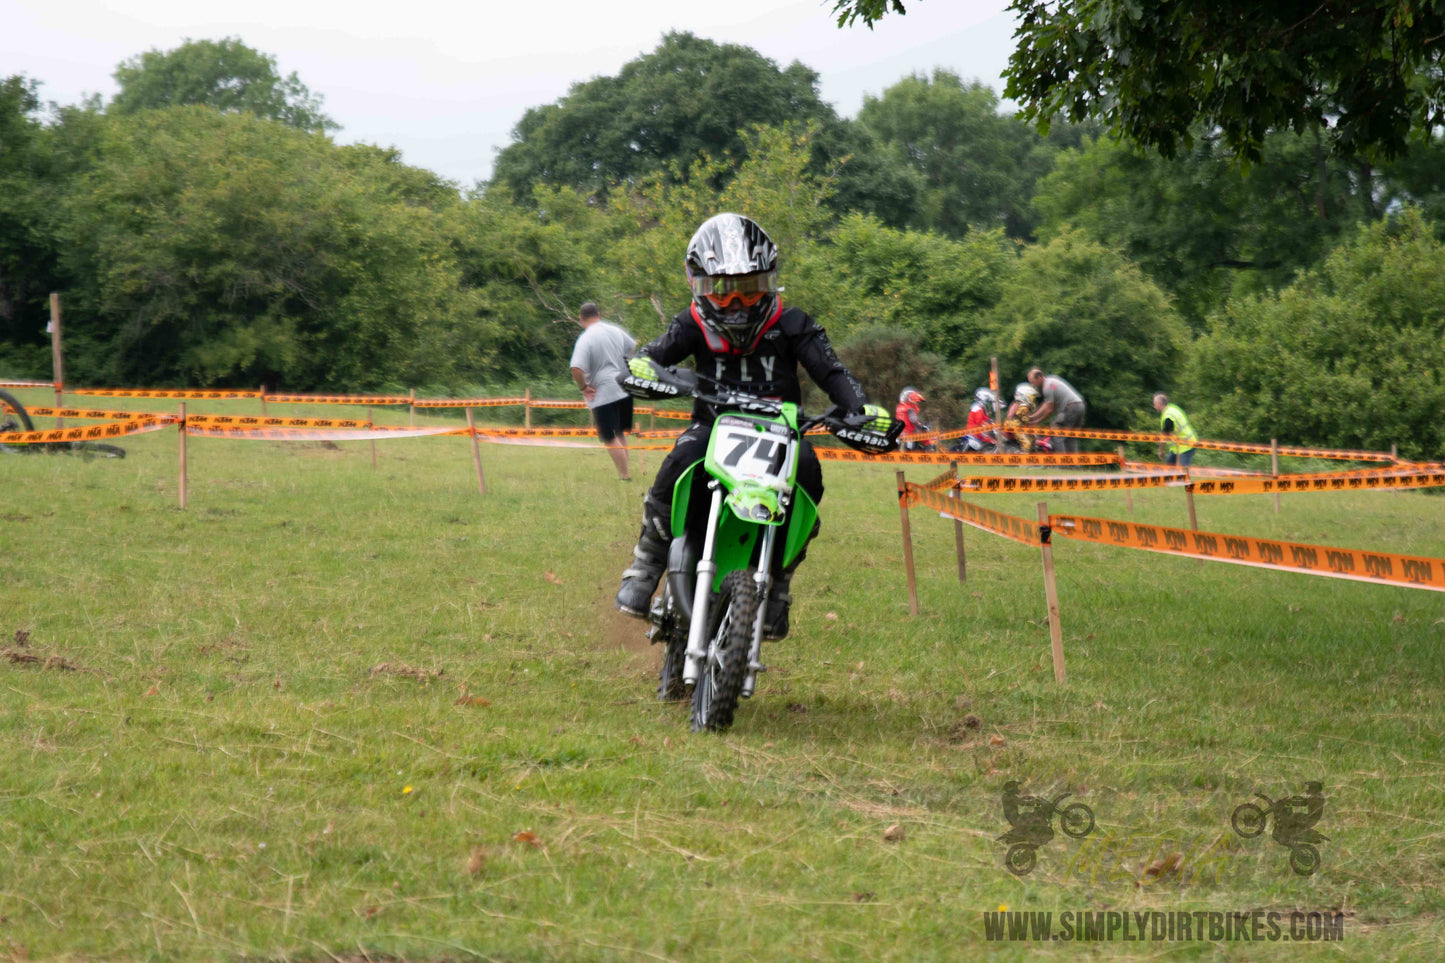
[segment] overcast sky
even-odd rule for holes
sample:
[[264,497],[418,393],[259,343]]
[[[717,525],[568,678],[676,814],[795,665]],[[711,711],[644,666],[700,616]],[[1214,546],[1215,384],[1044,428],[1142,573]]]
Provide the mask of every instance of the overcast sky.
[[510,131],[529,107],[554,102],[575,82],[617,73],[623,64],[656,48],[664,33],[674,30],[752,47],[783,67],[797,59],[821,74],[821,95],[843,116],[855,116],[866,94],[877,95],[907,74],[943,67],[1001,90],[1014,25],[1005,0],[907,0],[906,16],[888,15],[871,31],[860,24],[839,30],[829,12],[832,0],[740,0],[695,4],[679,0],[487,0],[471,3],[440,0],[376,3],[365,0],[234,0],[230,3],[178,0],[0,0],[0,77],[21,73],[41,82],[41,100],[69,104],[95,92],[108,99],[117,91],[111,75],[119,62],[150,49],[169,50],[186,40],[234,37],[275,58],[282,76],[294,71],[342,127],[336,140],[398,147],[406,163],[427,168],[466,186],[489,176],[496,151],[510,142]]

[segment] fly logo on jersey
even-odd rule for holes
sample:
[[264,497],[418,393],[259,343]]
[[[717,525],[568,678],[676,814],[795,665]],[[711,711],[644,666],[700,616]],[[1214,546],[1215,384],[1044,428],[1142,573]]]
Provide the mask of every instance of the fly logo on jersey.
[[715,370],[714,378],[719,381],[738,385],[759,384],[771,384],[774,380],[778,359],[776,355],[755,353],[750,356],[718,356],[714,358]]

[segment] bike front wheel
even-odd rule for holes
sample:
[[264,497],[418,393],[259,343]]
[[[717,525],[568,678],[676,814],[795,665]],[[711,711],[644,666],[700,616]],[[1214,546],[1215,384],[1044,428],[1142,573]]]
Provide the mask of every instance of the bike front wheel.
[[1251,803],[1244,803],[1235,808],[1231,816],[1231,825],[1235,832],[1242,838],[1252,838],[1258,836],[1264,831],[1266,824],[1266,814],[1258,805]]
[[1088,835],[1093,829],[1095,825],[1095,817],[1091,808],[1082,802],[1076,802],[1064,808],[1060,814],[1060,826],[1065,834],[1073,838],[1082,838]]
[[751,569],[730,572],[724,579],[717,605],[718,619],[710,640],[704,666],[694,690],[691,724],[693,731],[723,731],[731,726],[746,676],[749,652],[759,601]]

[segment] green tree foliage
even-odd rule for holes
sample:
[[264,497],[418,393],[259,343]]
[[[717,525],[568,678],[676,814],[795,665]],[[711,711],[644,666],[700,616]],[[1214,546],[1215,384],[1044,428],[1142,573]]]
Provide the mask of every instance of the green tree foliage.
[[536,184],[567,186],[585,194],[633,188],[652,175],[677,178],[693,175],[695,162],[704,157],[728,163],[720,169],[710,162],[701,167],[719,177],[711,186],[722,187],[727,169],[748,159],[749,132],[758,127],[812,126],[809,167],[816,177],[836,179],[841,203],[902,225],[917,204],[918,183],[908,175],[900,176],[890,157],[855,122],[840,120],[818,93],[818,74],[796,61],[783,69],[751,48],[675,32],[667,34],[655,50],[624,65],[617,76],[601,76],[572,86],[568,95],[551,104],[529,109],[512,132],[513,142],[499,152],[490,184],[525,202]]
[[[1445,26],[1445,6],[1401,0],[1327,0],[1321,3],[1164,2],[1160,0],[1012,0],[1010,8],[1019,15],[1018,44],[1011,58],[1005,95],[1022,104],[1024,116],[1035,119],[1094,117],[1125,138],[1171,157],[1192,145],[1197,127],[1220,131],[1229,150],[1242,158],[1259,159],[1269,132],[1288,129],[1302,134],[1325,129],[1337,150],[1346,155],[1400,156],[1412,137],[1426,137],[1445,122],[1445,78],[1440,59]],[[878,0],[855,0],[854,6],[874,5]]]
[[244,111],[305,131],[322,132],[340,129],[338,125],[321,111],[322,97],[311,93],[294,72],[281,78],[274,58],[244,45],[237,37],[220,40],[188,40],[178,47],[164,52],[153,49],[121,63],[113,74],[121,89],[109,105],[110,113],[127,114],[143,110],[202,104],[224,112]]
[[573,85],[567,96],[552,104],[529,109],[513,132],[513,143],[498,153],[492,184],[506,186],[516,197],[527,198],[534,183],[573,187],[586,194],[674,167],[683,171],[700,155],[745,157],[746,145],[740,133],[758,124],[778,126],[785,122],[832,119],[832,109],[818,98],[816,73],[797,61],[783,69],[747,46],[715,43],[686,33],[668,33],[655,51],[627,63],[616,77],[604,76]]
[[1317,131],[1303,136],[1285,132],[1268,136],[1260,162],[1242,169],[1218,139],[1201,139],[1169,161],[1154,152],[1139,152],[1108,138],[1059,155],[1053,172],[1039,182],[1032,204],[1039,218],[1038,236],[1045,240],[1073,227],[1102,243],[1120,249],[1176,297],[1181,311],[1195,329],[1234,292],[1252,292],[1287,283],[1296,271],[1313,263],[1361,219],[1371,219],[1395,194],[1390,178],[1377,176],[1367,164],[1331,156],[1329,146]]
[[992,89],[976,81],[965,84],[956,74],[939,69],[929,78],[913,74],[885,90],[881,97],[866,96],[857,121],[891,152],[899,169],[913,173],[922,184],[915,211],[907,226],[937,231],[961,238],[971,227],[988,231],[1002,226],[1011,237],[1027,238],[1032,232],[1033,220],[1028,204],[1036,180],[1050,169],[1060,144],[1077,146],[1081,139],[1078,129],[1066,124],[1056,125],[1048,139],[1042,138],[1027,124],[1011,116],[998,114],[999,100]]
[[104,134],[97,166],[81,178],[68,206],[68,269],[74,283],[68,327],[76,373],[125,383],[256,384],[361,388],[388,381],[415,384],[449,380],[466,354],[465,320],[468,304],[450,241],[457,232],[455,194],[449,208],[428,207],[424,182],[408,192],[397,185],[418,181],[370,148],[337,148],[327,140],[243,113],[223,114],[204,107],[181,107],[112,118]]
[[815,286],[812,312],[836,325],[840,338],[850,338],[852,329],[874,326],[903,331],[927,349],[962,367],[972,378],[987,374],[990,315],[1019,265],[1015,245],[1004,238],[1002,230],[974,232],[958,241],[938,235],[890,229],[872,218],[855,214],[844,218],[830,235],[824,263],[825,283]]
[[1188,342],[1188,331],[1164,292],[1126,258],[1076,232],[1065,232],[1048,243],[1027,249],[1017,273],[1004,284],[1002,297],[994,313],[997,327],[990,353],[999,356],[1001,373],[1008,382],[1020,380],[1035,365],[1066,379],[1085,396],[1091,427],[1132,428],[1139,408],[1147,407],[1153,392],[1172,389]]
[[[0,342],[18,345],[37,340],[33,336],[42,326],[39,300],[46,294],[43,278],[54,255],[37,235],[42,222],[43,128],[35,115],[39,108],[36,83],[19,75],[0,80]],[[34,352],[16,352],[24,357],[14,362],[30,374],[36,374]]]
[[923,413],[925,422],[936,430],[965,425],[974,388],[987,385],[986,379],[979,384],[971,383],[941,355],[925,349],[916,337],[906,330],[879,325],[857,328],[839,348],[839,355],[875,402],[892,411],[902,389],[909,386],[919,389],[926,397]]
[[1240,299],[1212,321],[1209,332],[1197,342],[1190,364],[1190,393],[1201,407],[1194,423],[1212,437],[1277,438],[1288,443],[1386,450],[1395,442],[1404,457],[1439,459],[1445,439],[1440,413],[1445,410],[1445,249],[1418,211],[1408,210],[1394,220],[1367,225],[1328,255],[1318,268],[1301,273],[1293,284],[1278,293]]

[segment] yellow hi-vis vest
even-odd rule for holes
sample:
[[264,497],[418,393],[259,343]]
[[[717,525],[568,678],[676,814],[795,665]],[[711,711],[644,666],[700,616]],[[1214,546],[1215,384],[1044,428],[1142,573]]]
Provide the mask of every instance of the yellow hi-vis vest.
[[1173,421],[1175,427],[1174,436],[1177,440],[1170,443],[1169,449],[1172,453],[1180,454],[1193,448],[1193,442],[1197,441],[1198,437],[1190,424],[1186,415],[1176,404],[1169,403],[1161,413],[1160,425],[1162,433],[1166,422]]

